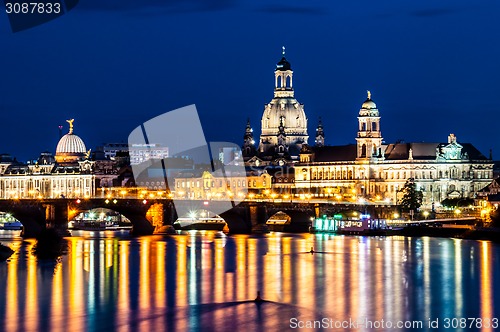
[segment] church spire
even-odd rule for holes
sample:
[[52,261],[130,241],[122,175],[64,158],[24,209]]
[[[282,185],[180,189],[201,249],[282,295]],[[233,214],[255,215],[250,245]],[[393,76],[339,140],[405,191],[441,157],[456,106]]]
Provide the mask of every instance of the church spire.
[[321,117],[319,117],[319,121],[318,126],[316,130],[316,137],[315,142],[316,146],[320,147],[324,146],[324,141],[325,139],[323,126]]
[[290,64],[285,57],[285,45],[282,48],[282,56],[281,60],[277,63],[275,71],[275,98],[280,97],[294,97],[293,86],[293,72]]
[[380,115],[376,103],[371,98],[371,92],[367,89],[367,100],[363,103],[359,112],[358,121],[358,133],[356,138],[357,144],[357,159],[364,159],[369,160],[383,158],[381,150],[382,142],[383,139],[381,135],[380,124]]
[[255,143],[253,135],[253,130],[251,127],[250,120],[248,117],[245,132],[245,133],[243,137],[244,141],[243,148],[243,152],[244,156],[249,156],[253,155],[255,151],[255,147],[254,145]]

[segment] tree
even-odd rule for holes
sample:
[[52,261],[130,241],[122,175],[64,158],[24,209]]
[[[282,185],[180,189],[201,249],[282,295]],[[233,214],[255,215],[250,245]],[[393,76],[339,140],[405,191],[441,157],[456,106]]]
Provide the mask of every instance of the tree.
[[415,211],[422,205],[423,195],[422,191],[416,189],[416,185],[413,178],[409,178],[406,182],[404,186],[401,190],[403,194],[401,198],[398,201],[398,203],[401,207],[403,211]]

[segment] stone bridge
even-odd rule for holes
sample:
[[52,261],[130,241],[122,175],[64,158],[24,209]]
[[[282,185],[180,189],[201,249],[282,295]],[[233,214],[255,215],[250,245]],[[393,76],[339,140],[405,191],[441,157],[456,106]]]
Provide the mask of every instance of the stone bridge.
[[[172,224],[177,218],[174,202],[168,199],[143,200],[139,199],[117,199],[93,198],[89,199],[32,199],[0,200],[0,211],[9,213],[24,225],[23,237],[35,237],[43,228],[51,227],[66,230],[69,221],[82,212],[98,208],[106,208],[120,213],[131,221],[133,228],[132,233],[138,235],[150,235],[162,226]],[[245,201],[220,215],[226,222],[231,233],[251,233],[254,228],[260,224],[264,224],[271,216],[280,211],[285,213],[291,217],[291,223],[287,231],[306,231],[312,218],[325,214],[330,215],[345,211],[357,211],[361,213],[369,213],[375,218],[387,218],[394,212],[394,206],[382,206],[347,204],[335,204],[327,202],[293,202],[285,203]],[[208,201],[181,201],[176,200],[175,205],[183,204],[195,209],[202,209],[220,211],[222,207],[226,206],[228,202]]]

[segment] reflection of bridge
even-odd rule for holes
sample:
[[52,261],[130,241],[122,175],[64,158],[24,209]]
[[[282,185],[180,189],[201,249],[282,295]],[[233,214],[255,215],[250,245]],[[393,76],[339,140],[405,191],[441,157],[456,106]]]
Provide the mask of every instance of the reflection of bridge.
[[[151,235],[163,225],[171,225],[177,218],[174,203],[171,199],[149,199],[151,200],[120,198],[122,199],[92,198],[90,199],[34,199],[0,200],[0,211],[9,213],[24,225],[24,237],[33,237],[46,227],[52,227],[66,229],[69,221],[82,212],[97,208],[106,208],[118,212],[130,220],[133,226],[133,233],[139,235]],[[376,217],[384,218],[390,216],[393,211],[391,206],[360,205],[350,204],[335,204],[327,202],[268,202],[245,201],[220,215],[226,222],[231,233],[250,233],[255,226],[266,222],[268,218],[277,212],[282,211],[290,216],[295,229],[302,229],[306,231],[312,217],[349,210],[355,210],[365,213],[369,213]],[[175,200],[175,206],[185,205],[194,210],[201,209],[220,211],[228,204],[223,201],[205,201],[187,200],[183,201]]]

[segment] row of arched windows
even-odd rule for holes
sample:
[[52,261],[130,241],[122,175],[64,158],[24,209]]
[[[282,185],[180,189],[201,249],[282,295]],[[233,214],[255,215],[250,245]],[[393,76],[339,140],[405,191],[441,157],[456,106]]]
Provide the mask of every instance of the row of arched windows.
[[[359,130],[362,131],[367,131],[367,127],[368,129],[370,126],[365,122],[360,122],[360,126]],[[371,122],[371,127],[371,131],[377,131],[377,123],[375,122]]]
[[[311,180],[351,180],[355,178],[355,175],[353,169],[343,169],[337,168],[333,169],[325,168],[315,168],[311,170]],[[360,175],[356,177],[356,178],[363,177],[361,173]]]
[[[285,82],[284,82],[283,81],[283,76],[279,75],[276,78],[276,87],[279,88],[292,87],[292,80],[291,75],[286,75],[285,80]],[[284,84],[282,83],[285,83],[285,86]]]

